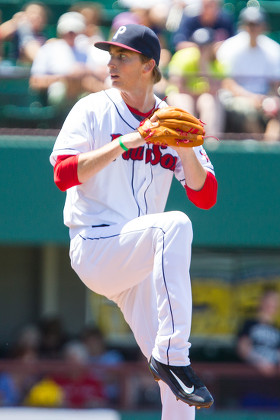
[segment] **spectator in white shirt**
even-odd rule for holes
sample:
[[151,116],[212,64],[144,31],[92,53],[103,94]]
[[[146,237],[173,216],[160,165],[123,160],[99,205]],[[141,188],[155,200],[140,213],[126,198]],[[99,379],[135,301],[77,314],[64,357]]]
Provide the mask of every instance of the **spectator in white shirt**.
[[240,31],[237,35],[226,40],[218,50],[217,59],[228,66],[228,76],[223,83],[224,90],[221,97],[228,115],[230,128],[235,132],[262,133],[265,141],[276,141],[280,139],[279,109],[279,98],[277,93],[280,79],[280,45],[264,34],[266,27],[266,18],[264,12],[258,7],[248,7],[242,10],[239,17]]
[[41,47],[34,60],[31,70],[30,85],[34,90],[47,91],[48,103],[55,105],[71,105],[81,96],[90,92],[96,92],[104,88],[104,81],[99,79],[95,74],[93,69],[87,63],[87,52],[76,44],[77,35],[82,33],[85,29],[85,21],[83,16],[77,12],[67,12],[60,17],[57,24],[57,31],[58,39],[49,40],[45,45]]

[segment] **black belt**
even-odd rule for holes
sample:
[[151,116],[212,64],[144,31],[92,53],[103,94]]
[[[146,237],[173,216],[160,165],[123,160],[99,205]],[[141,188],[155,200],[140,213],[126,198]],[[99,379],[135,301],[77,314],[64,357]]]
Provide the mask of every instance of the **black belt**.
[[100,227],[107,227],[111,225],[105,224],[101,224],[99,225],[94,225],[90,226],[93,228]]

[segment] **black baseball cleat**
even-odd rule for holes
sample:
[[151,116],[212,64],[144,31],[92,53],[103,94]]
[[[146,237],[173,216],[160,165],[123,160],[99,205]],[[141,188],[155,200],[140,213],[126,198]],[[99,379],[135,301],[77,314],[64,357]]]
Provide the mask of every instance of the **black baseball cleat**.
[[176,398],[181,400],[191,406],[208,408],[213,404],[214,400],[207,388],[194,372],[191,366],[176,366],[166,365],[156,360],[152,356],[149,362],[149,367],[156,381],[162,380],[170,387],[171,391],[175,394]]

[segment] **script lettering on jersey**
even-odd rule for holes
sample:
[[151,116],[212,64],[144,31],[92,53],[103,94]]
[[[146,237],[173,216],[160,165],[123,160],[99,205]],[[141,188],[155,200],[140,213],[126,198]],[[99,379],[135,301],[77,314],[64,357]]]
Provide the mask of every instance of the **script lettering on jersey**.
[[[169,153],[164,153],[168,146],[162,146],[151,144],[149,149],[146,149],[145,163],[147,164],[149,163],[154,166],[160,164],[164,169],[168,169],[174,172],[177,160],[178,158]],[[128,150],[121,155],[124,160],[143,161],[144,157],[145,146],[141,146],[140,147]],[[116,134],[111,136],[113,140],[119,137],[122,134]]]
[[210,160],[206,152],[202,147],[199,152],[206,160],[208,163]]

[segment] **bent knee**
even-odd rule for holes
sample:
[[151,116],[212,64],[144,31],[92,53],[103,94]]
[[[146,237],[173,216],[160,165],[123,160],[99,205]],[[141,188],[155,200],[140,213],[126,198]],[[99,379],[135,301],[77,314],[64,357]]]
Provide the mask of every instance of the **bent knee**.
[[192,223],[188,216],[183,212],[181,211],[171,211],[166,213],[167,215],[167,217],[170,223],[180,227],[180,229],[184,228],[188,230],[192,231]]

